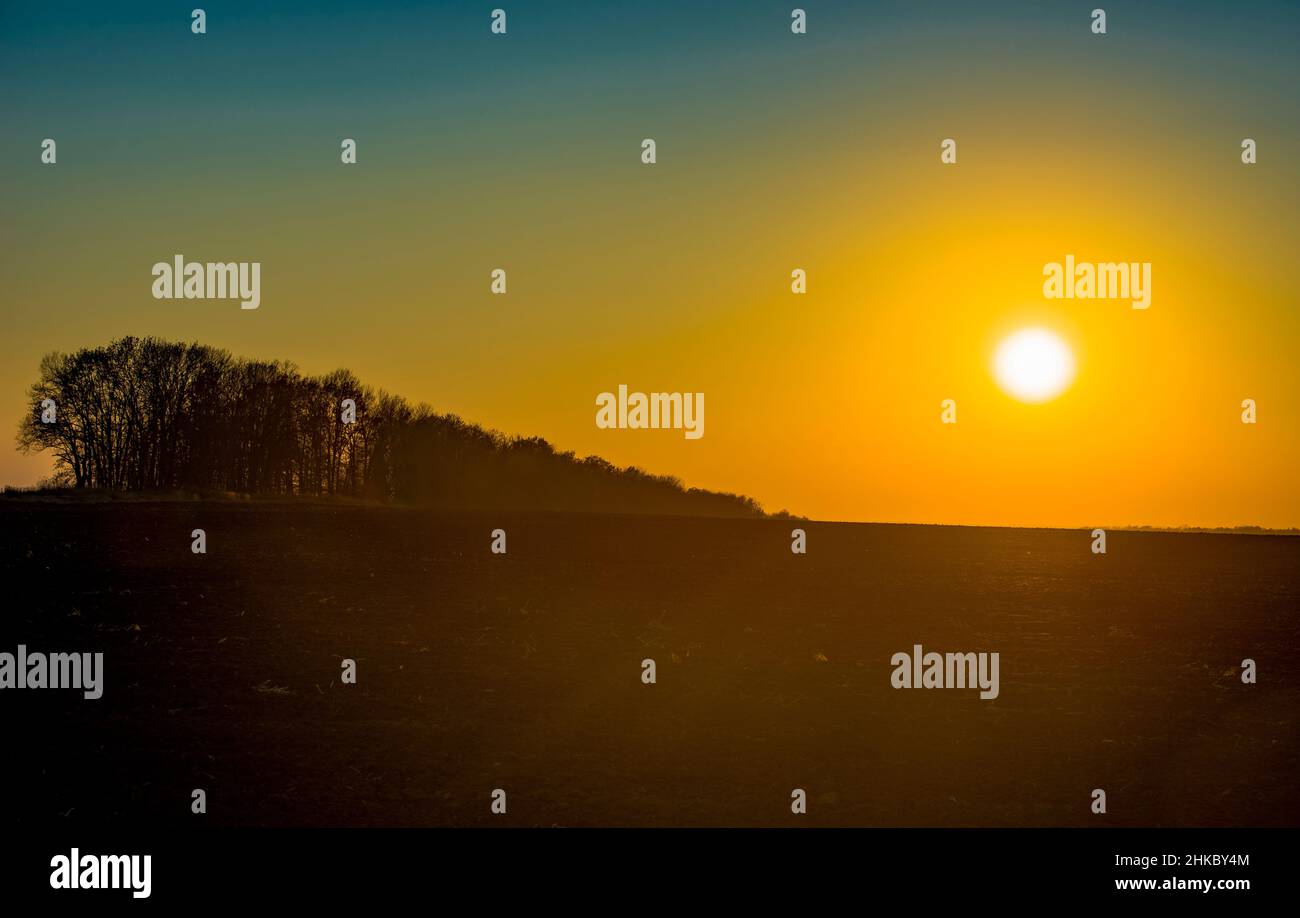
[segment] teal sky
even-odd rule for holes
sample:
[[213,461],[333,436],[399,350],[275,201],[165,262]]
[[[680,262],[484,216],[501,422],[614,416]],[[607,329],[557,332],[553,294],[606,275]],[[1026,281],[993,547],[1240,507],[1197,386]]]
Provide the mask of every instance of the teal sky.
[[[1294,384],[1297,97],[1300,3],[807,2],[809,34],[790,36],[790,2],[208,3],[208,34],[191,35],[189,11],[196,3],[25,3],[0,6],[0,315],[0,432],[15,429],[40,356],[138,333],[205,342],[244,356],[293,359],[310,374],[348,366],[367,382],[513,433],[542,435],[559,445],[826,518],[1036,522],[1032,512],[1003,514],[990,493],[943,516],[917,481],[914,494],[885,468],[847,460],[881,442],[923,443],[855,393],[860,418],[840,429],[841,391],[905,392],[926,407],[961,384],[944,378],[947,367],[976,367],[966,338],[910,353],[949,309],[999,322],[998,299],[1036,290],[1036,266],[1073,244],[1162,246],[1157,285],[1203,291],[1178,314],[1160,353],[1226,341],[1235,349],[1213,380],[1223,401],[1242,389],[1271,395],[1270,420]],[[709,436],[695,444],[596,432],[590,398],[618,385],[710,392]],[[151,299],[149,266],[178,252],[193,258],[263,261],[263,307],[255,313]],[[1300,524],[1300,493],[1250,493],[1206,512],[1173,518],[1196,491],[1231,471],[1207,462],[1175,493],[1116,497],[1107,522]],[[944,264],[976,247],[1008,272],[989,289],[955,283],[934,306],[887,286],[898,264]],[[0,483],[30,484],[48,472],[48,461],[0,448]],[[793,262],[811,268],[814,292],[794,312],[783,294]],[[932,172],[939,137],[962,138],[958,178]],[[1246,135],[1261,140],[1260,165],[1243,174],[1232,151]],[[486,275],[496,265],[510,269],[511,295],[489,297]],[[661,161],[649,172],[636,161],[642,137],[658,139]],[[999,439],[991,434],[960,463],[994,462]],[[944,452],[899,459],[902,465],[942,472]],[[785,454],[792,442],[812,442],[829,465]],[[340,138],[358,139],[359,165],[339,166]],[[1112,379],[1141,378],[1144,371],[1113,354]],[[58,139],[58,166],[38,163],[42,138]],[[1089,10],[1107,9],[1108,35],[1089,33]],[[492,7],[508,11],[508,35],[490,34]],[[1270,453],[1283,465],[1300,441],[1294,432]],[[1044,522],[1075,521],[1076,508],[1044,508]],[[1088,328],[1088,339],[1127,341],[1127,332]],[[1170,269],[1218,260],[1194,277]],[[1215,364],[1218,354],[1190,352],[1186,361]]]

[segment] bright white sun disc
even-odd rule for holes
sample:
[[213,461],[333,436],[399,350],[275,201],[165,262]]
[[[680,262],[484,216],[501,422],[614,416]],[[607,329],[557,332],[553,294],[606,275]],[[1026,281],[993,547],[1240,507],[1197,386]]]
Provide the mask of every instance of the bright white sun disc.
[[1030,403],[1040,403],[1055,397],[1065,390],[1073,379],[1075,372],[1074,357],[1069,347],[1061,337],[1045,329],[1031,328],[1013,333],[999,344],[994,359],[994,375],[1001,388],[1014,398]]

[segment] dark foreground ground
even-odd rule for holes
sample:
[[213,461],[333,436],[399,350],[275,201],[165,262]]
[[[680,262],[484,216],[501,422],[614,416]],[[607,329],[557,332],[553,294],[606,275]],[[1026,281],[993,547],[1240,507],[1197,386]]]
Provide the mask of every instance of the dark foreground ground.
[[[0,793],[6,818],[28,825],[91,822],[266,825],[1300,825],[1300,537],[1111,532],[1106,557],[1092,555],[1087,532],[529,514],[447,515],[368,507],[210,503],[66,504],[0,500],[0,563],[4,592],[0,651],[105,651],[105,694],[98,702],[71,691],[0,691]],[[1001,652],[1001,697],[981,702],[973,691],[891,689],[889,657],[919,642],[928,649]],[[808,555],[789,552],[791,526],[808,529]],[[507,529],[509,554],[489,554],[491,529]],[[358,660],[358,685],[339,684],[342,658]],[[809,814],[790,815],[790,791],[807,789]],[[207,790],[209,814],[190,815],[191,789]],[[1108,815],[1089,813],[1092,789],[1108,791]],[[190,531],[207,530],[208,555],[190,553]],[[1239,663],[1255,658],[1260,682],[1243,686]],[[642,659],[658,661],[658,685],[641,684]],[[489,794],[506,789],[508,814],[491,815]]]

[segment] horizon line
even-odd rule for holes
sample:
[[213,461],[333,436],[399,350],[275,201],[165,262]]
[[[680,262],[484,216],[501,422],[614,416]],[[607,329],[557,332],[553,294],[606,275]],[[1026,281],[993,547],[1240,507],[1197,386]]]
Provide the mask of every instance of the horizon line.
[[1099,529],[1104,531],[1244,535],[1300,535],[1300,527],[1267,527],[1254,524],[1241,524],[1237,526],[1125,524],[1045,524],[1023,525],[989,523],[931,522],[813,518],[783,511],[767,512],[758,517],[635,511],[579,510],[527,507],[443,508],[401,503],[344,495],[291,495],[267,493],[210,491],[205,493],[183,488],[170,491],[117,490],[94,488],[44,488],[39,486],[1,485],[0,500],[18,501],[44,498],[71,502],[101,498],[103,502],[174,503],[302,503],[335,504],[450,514],[484,512],[537,513],[625,516],[654,516],[693,519],[775,521],[843,525],[931,527],[1083,532]]

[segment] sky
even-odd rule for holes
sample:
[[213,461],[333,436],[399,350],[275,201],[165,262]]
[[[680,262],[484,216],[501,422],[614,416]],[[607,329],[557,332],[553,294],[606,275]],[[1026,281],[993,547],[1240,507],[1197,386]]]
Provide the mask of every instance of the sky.
[[[206,35],[190,33],[191,3],[0,4],[0,483],[31,485],[51,471],[48,457],[21,455],[11,446],[40,357],[134,334],[210,343],[247,358],[288,358],[309,374],[349,367],[364,381],[487,426],[758,499],[766,508],[834,520],[1042,526],[1300,526],[1296,275],[1299,4],[1283,3],[806,2],[808,34],[791,34],[789,2],[208,3]],[[997,342],[1025,326],[1051,329],[1072,349],[1078,370],[1069,389],[1043,404],[1023,404],[999,388],[991,369]],[[178,253],[191,260],[261,262],[261,308],[246,311],[230,300],[154,300],[151,266]],[[623,384],[633,391],[704,392],[706,434],[597,428],[595,396]],[[1084,262],[1150,262],[1152,306],[1135,311],[1126,300],[1044,298],[1042,266],[1070,255]],[[357,140],[357,164],[340,163],[341,139]],[[490,271],[507,270],[508,293],[491,294]],[[1241,163],[1242,138],[1258,141],[1258,163]],[[1090,12],[1107,9],[1107,35],[1092,34]],[[57,140],[57,164],[40,163],[42,139]],[[495,6],[507,10],[506,35],[488,29]],[[940,162],[943,139],[957,140],[957,163]],[[641,163],[642,139],[656,140],[657,163]],[[791,292],[792,269],[807,271],[807,293]],[[1245,398],[1256,400],[1258,423],[1240,421]],[[943,400],[955,401],[957,423],[941,423]]]

